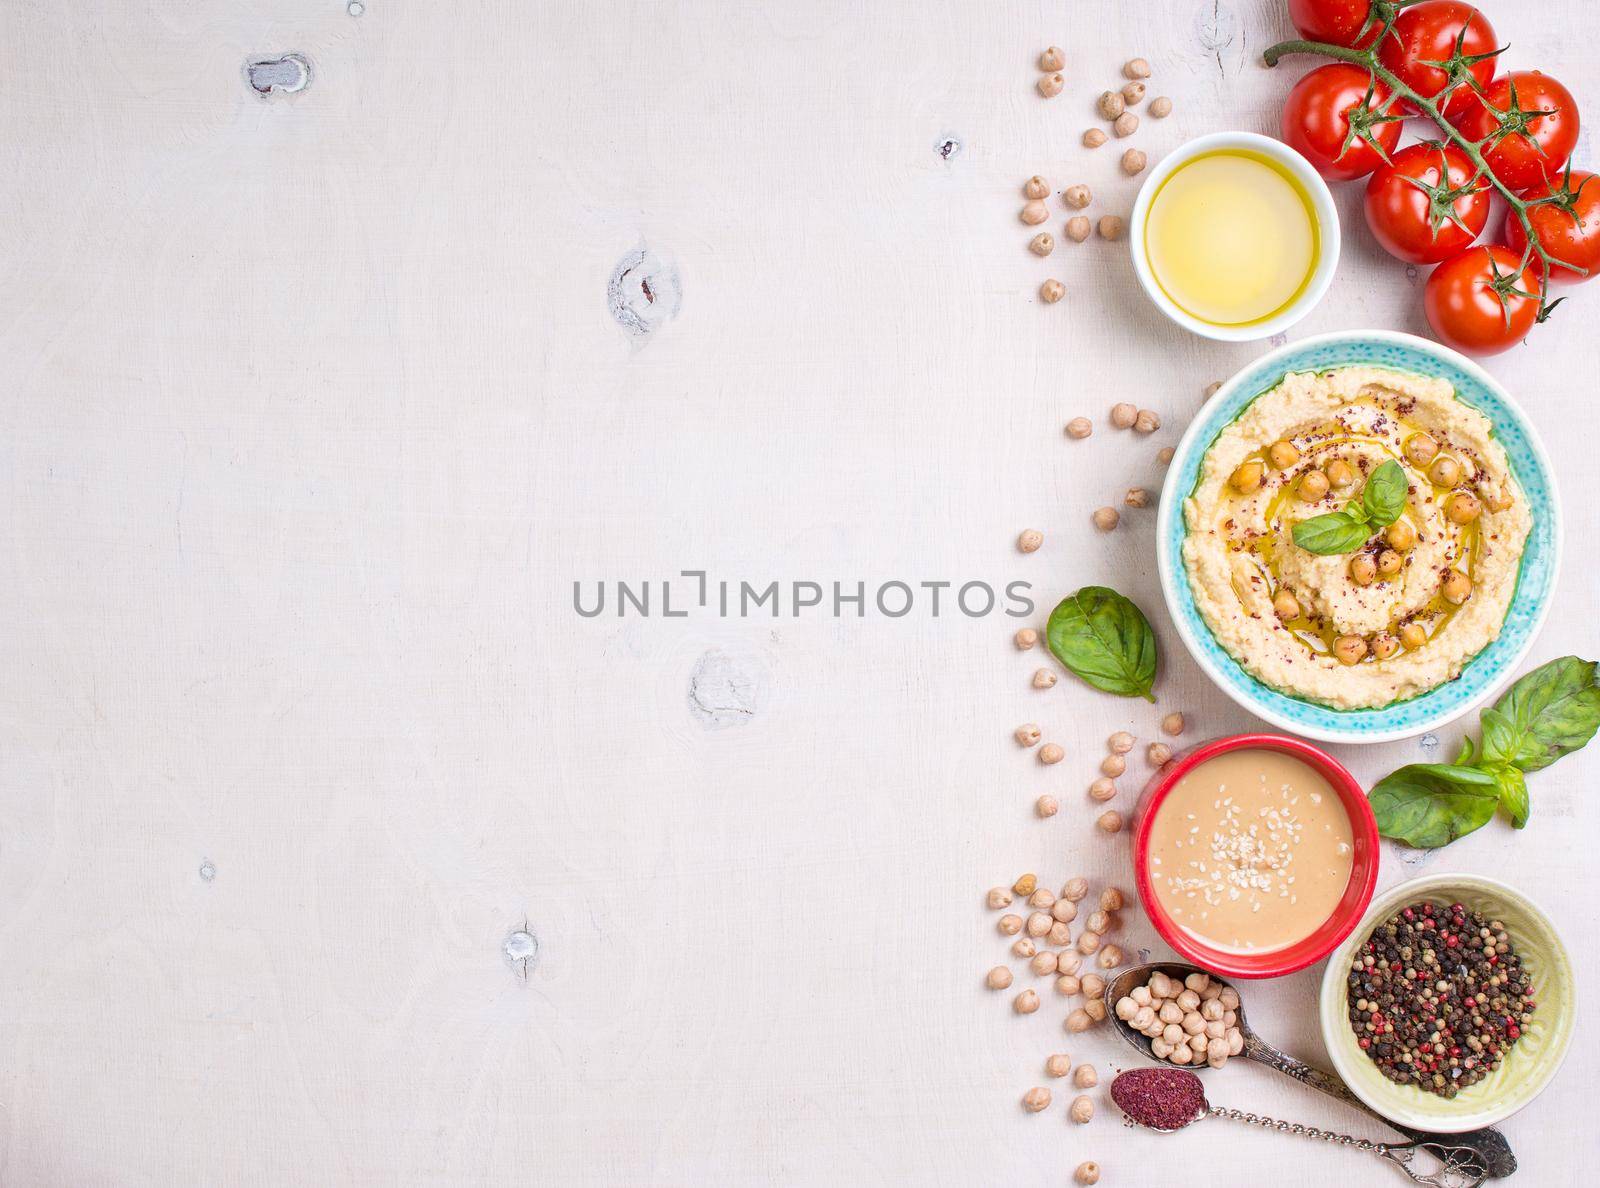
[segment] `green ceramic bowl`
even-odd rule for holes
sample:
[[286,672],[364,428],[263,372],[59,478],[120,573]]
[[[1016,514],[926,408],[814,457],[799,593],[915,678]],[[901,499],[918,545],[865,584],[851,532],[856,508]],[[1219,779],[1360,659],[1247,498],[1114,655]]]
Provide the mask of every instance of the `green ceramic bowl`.
[[[1323,977],[1320,995],[1320,1022],[1325,1045],[1337,1073],[1361,1100],[1386,1117],[1416,1129],[1456,1134],[1492,1125],[1527,1106],[1548,1086],[1565,1057],[1575,1025],[1574,975],[1569,955],[1546,915],[1523,894],[1496,880],[1464,874],[1440,874],[1405,882],[1375,900],[1359,926],[1331,957]],[[1359,1047],[1347,1019],[1346,982],[1352,958],[1377,925],[1403,907],[1423,899],[1441,903],[1460,902],[1490,918],[1501,919],[1532,978],[1537,1008],[1528,1026],[1496,1072],[1449,1100],[1389,1081]]]

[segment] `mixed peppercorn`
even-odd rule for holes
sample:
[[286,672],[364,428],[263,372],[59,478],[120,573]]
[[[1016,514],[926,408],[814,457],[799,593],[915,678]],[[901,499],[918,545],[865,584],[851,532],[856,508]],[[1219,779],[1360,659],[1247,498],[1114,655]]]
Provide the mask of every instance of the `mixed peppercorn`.
[[1495,1070],[1524,1031],[1536,1006],[1532,984],[1502,922],[1485,918],[1461,904],[1440,905],[1422,901],[1406,907],[1377,927],[1354,959],[1347,981],[1348,1016],[1359,1043],[1387,1078],[1449,1099]]

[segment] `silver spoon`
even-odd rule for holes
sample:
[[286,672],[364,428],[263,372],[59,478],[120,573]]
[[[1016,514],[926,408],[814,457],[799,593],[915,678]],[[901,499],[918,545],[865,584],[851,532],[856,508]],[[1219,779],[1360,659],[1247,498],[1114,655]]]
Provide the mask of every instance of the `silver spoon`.
[[[1475,1163],[1447,1159],[1439,1169],[1429,1174],[1422,1174],[1411,1166],[1417,1150],[1430,1148],[1423,1140],[1393,1145],[1214,1105],[1206,1100],[1198,1078],[1188,1069],[1174,1068],[1169,1070],[1140,1070],[1148,1072],[1169,1071],[1173,1082],[1192,1081],[1193,1091],[1199,1098],[1193,1114],[1171,1126],[1159,1126],[1146,1122],[1135,1123],[1159,1134],[1173,1133],[1207,1117],[1225,1118],[1325,1142],[1351,1146],[1359,1150],[1373,1153],[1395,1165],[1414,1182],[1436,1188],[1478,1188],[1486,1177],[1485,1169]],[[1119,1084],[1126,1078],[1138,1074],[1122,1073],[1114,1080],[1111,1089],[1113,1100],[1117,1100]],[[1136,1120],[1124,1110],[1130,1124]]]
[[[1504,1135],[1490,1127],[1459,1134],[1443,1134],[1412,1129],[1384,1117],[1351,1092],[1336,1075],[1303,1063],[1266,1043],[1249,1027],[1242,998],[1236,1010],[1238,1027],[1244,1040],[1242,1055],[1365,1112],[1412,1140],[1411,1144],[1429,1152],[1447,1165],[1488,1178],[1502,1178],[1512,1175],[1519,1165]],[[1108,1018],[1121,1037],[1152,1061],[1171,1067],[1152,1053],[1152,1040],[1116,1017],[1114,1004],[1137,986],[1145,985],[1153,973],[1160,972],[1180,981],[1192,973],[1206,973],[1199,966],[1178,962],[1155,962],[1125,968],[1107,984],[1104,995]]]

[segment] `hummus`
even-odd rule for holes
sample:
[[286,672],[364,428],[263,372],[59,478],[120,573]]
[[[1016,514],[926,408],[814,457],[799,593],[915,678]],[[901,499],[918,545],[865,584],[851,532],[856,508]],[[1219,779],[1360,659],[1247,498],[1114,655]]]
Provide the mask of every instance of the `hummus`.
[[[1531,516],[1487,417],[1456,399],[1451,385],[1441,379],[1363,365],[1321,373],[1290,373],[1222,432],[1206,453],[1195,489],[1186,501],[1185,565],[1198,608],[1218,641],[1255,677],[1293,696],[1341,708],[1380,707],[1418,695],[1458,676],[1466,663],[1498,636],[1516,588]],[[1295,523],[1360,503],[1367,476],[1392,458],[1407,472],[1408,492],[1391,547],[1381,526],[1352,554],[1316,555],[1293,543]],[[1259,484],[1232,481],[1243,465]]]

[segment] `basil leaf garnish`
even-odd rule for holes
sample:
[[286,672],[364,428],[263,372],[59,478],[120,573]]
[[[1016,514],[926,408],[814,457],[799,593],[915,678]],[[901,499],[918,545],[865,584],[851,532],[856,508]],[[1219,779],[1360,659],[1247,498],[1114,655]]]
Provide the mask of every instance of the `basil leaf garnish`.
[[1368,795],[1381,834],[1417,848],[1441,847],[1485,825],[1493,816],[1500,802],[1500,787],[1494,775],[1476,768],[1437,764],[1414,764],[1402,768],[1381,780]]
[[1319,555],[1337,555],[1353,552],[1361,548],[1372,535],[1371,529],[1364,519],[1346,509],[1321,515],[1295,523],[1292,534],[1295,544],[1306,551]]
[[1049,616],[1046,635],[1048,649],[1069,671],[1096,689],[1121,696],[1138,696],[1154,702],[1153,685],[1158,667],[1155,634],[1143,613],[1130,599],[1107,587],[1088,586],[1062,600]]
[[1367,521],[1376,527],[1385,527],[1395,522],[1404,511],[1409,485],[1405,472],[1398,462],[1391,459],[1381,464],[1369,477],[1362,494],[1361,502]]
[[[1600,688],[1596,682],[1596,664],[1571,655],[1548,663],[1520,678],[1485,717],[1492,713],[1503,717],[1516,740],[1506,761],[1514,763],[1525,772],[1538,770],[1588,743],[1600,728]],[[1488,737],[1486,721],[1485,747],[1487,751]]]

